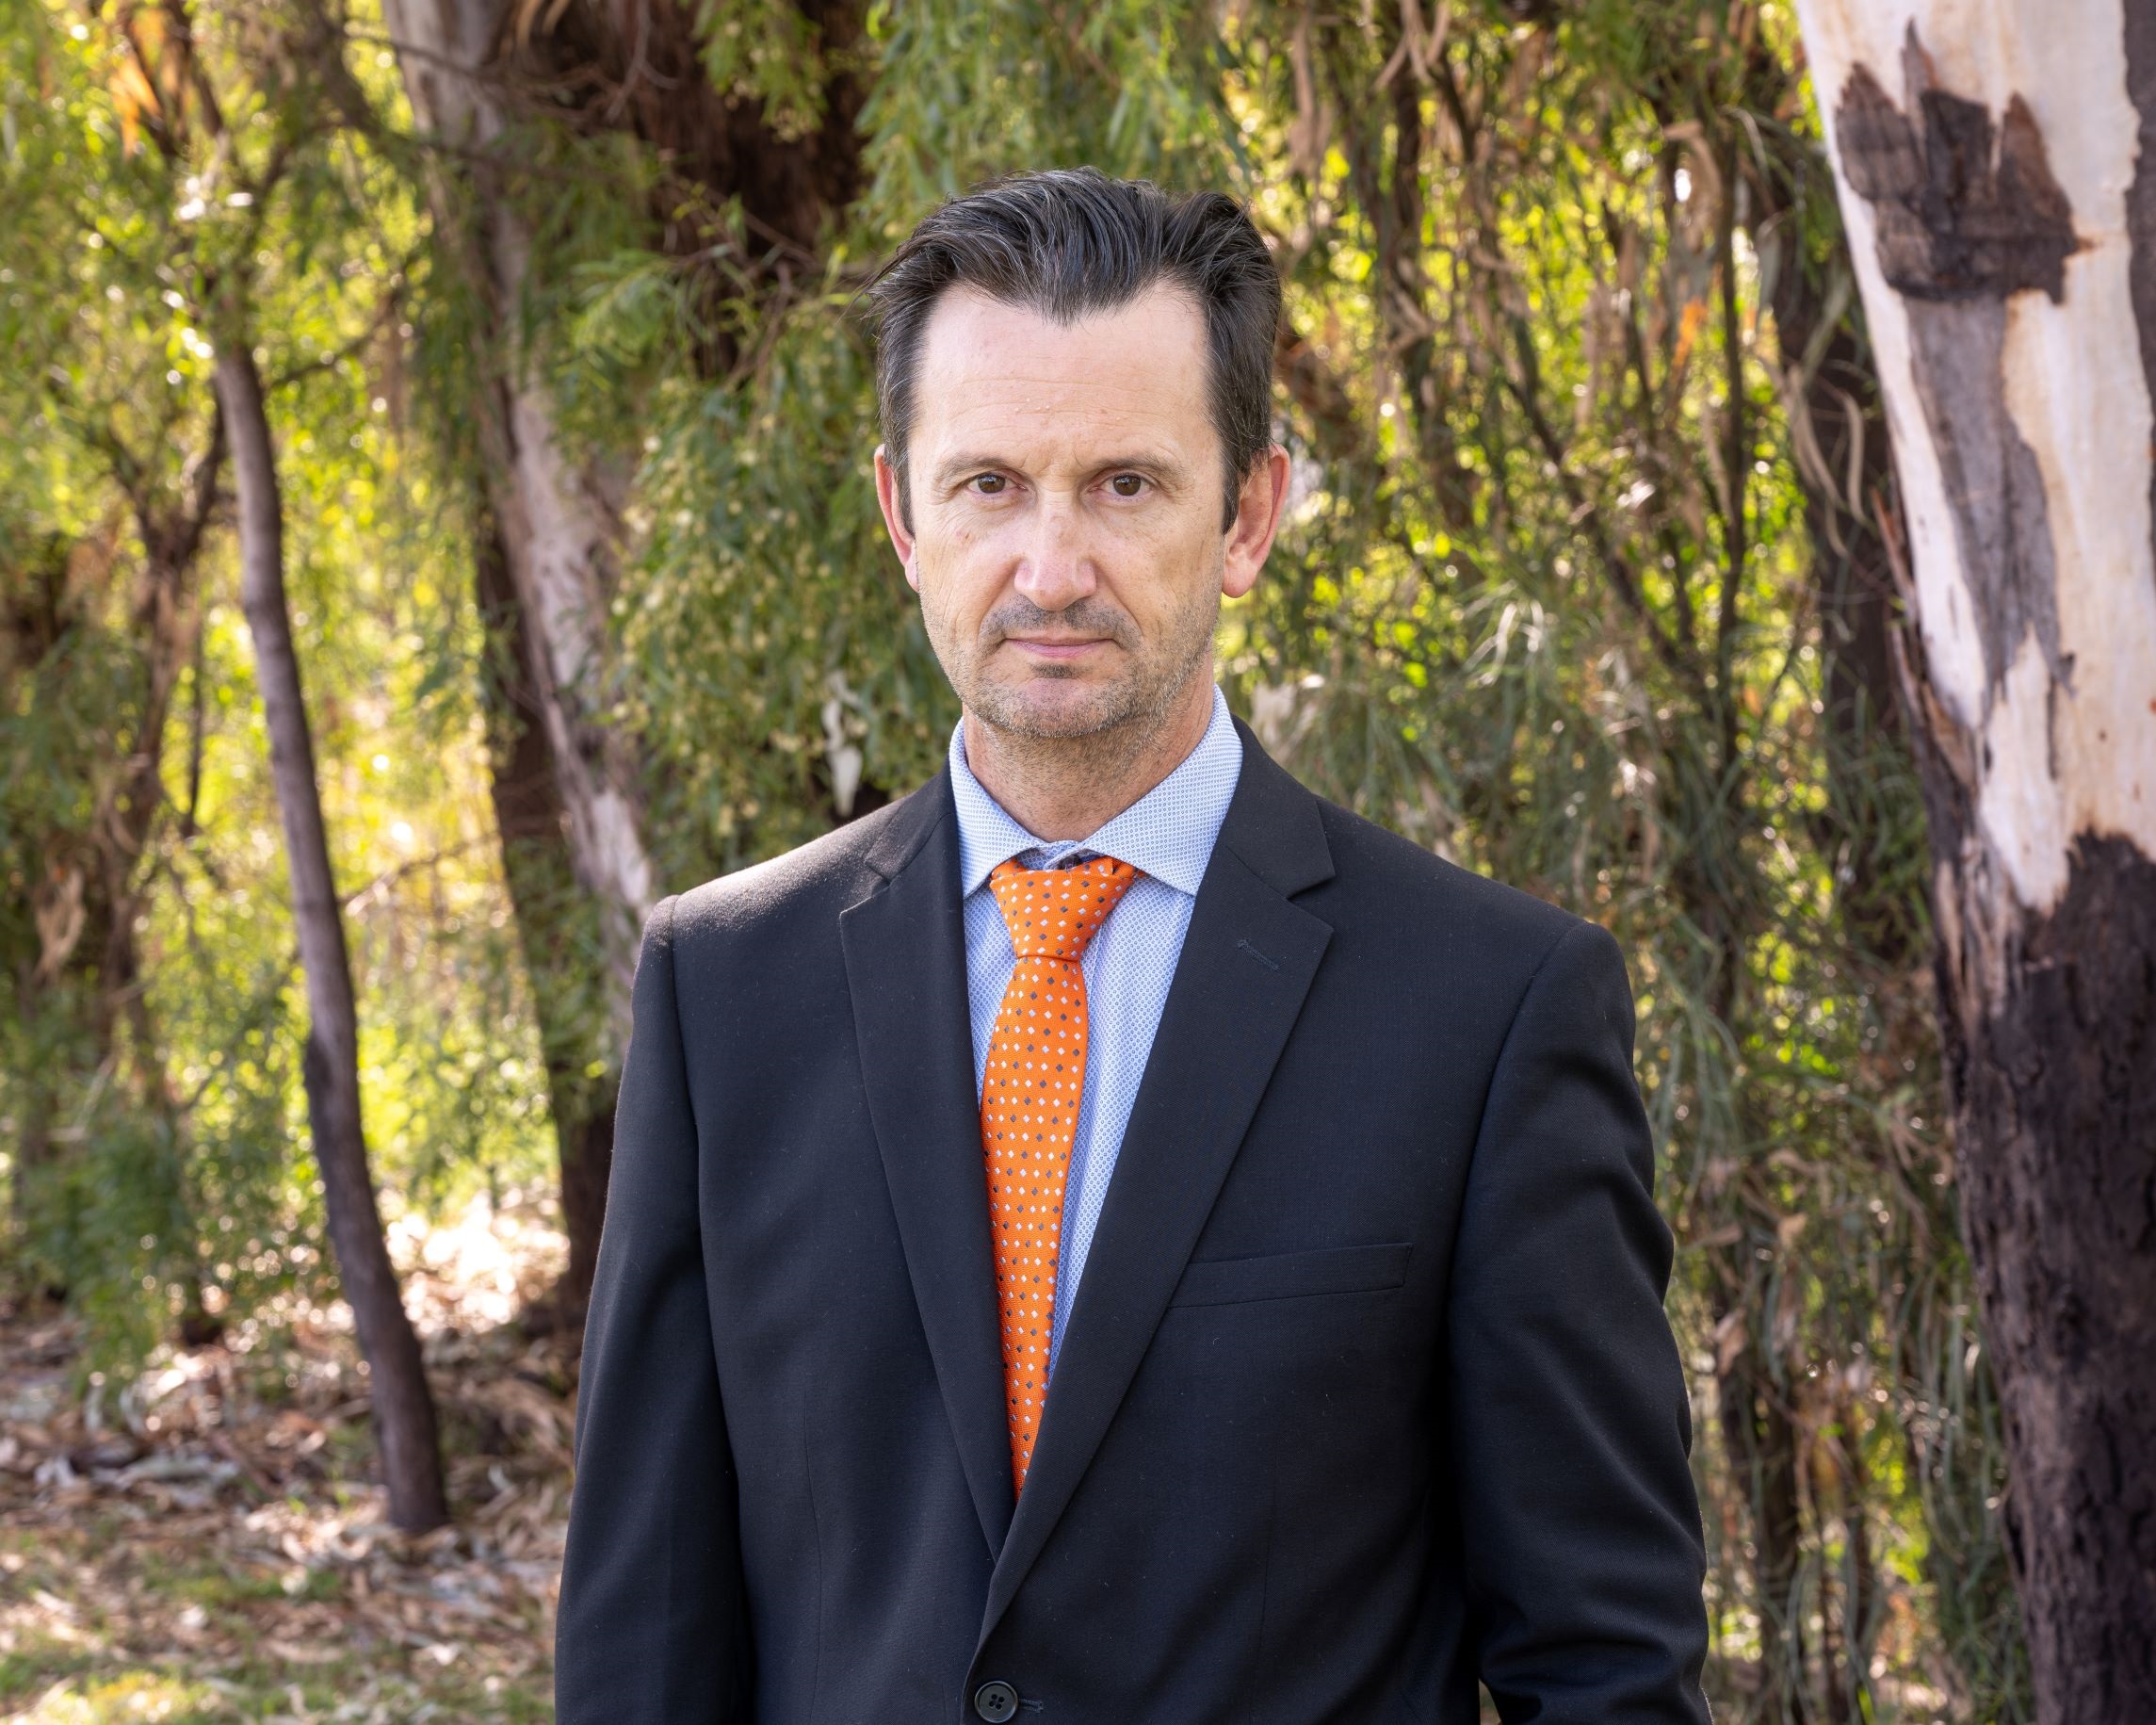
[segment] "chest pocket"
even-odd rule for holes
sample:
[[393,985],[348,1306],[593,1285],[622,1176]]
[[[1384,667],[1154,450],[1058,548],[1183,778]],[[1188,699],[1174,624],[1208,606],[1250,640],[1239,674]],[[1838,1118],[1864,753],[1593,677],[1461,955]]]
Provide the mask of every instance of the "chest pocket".
[[1412,1250],[1411,1243],[1386,1243],[1190,1262],[1176,1287],[1170,1304],[1178,1307],[1219,1305],[1387,1290],[1403,1285]]

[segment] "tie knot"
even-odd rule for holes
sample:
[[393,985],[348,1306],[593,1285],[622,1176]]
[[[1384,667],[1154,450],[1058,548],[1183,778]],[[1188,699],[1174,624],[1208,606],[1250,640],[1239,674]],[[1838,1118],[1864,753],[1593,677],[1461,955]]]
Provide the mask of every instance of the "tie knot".
[[1044,957],[1075,963],[1139,873],[1130,864],[1101,855],[1080,865],[1063,868],[1029,870],[1008,858],[991,873],[989,885],[1002,911],[1017,957]]

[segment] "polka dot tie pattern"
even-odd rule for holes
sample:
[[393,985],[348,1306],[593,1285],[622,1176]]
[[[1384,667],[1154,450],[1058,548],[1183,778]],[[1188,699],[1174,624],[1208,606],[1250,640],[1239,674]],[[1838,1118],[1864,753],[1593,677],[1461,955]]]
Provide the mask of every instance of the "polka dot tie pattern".
[[1032,1456],[1046,1393],[1066,1177],[1081,1101],[1087,1048],[1087,1004],[1080,960],[1088,944],[1139,874],[1133,867],[1105,855],[1073,867],[1029,871],[1008,859],[992,872],[989,883],[1010,931],[1017,961],[991,1035],[981,1093],[981,1114],[1014,1486],[1022,1490]]

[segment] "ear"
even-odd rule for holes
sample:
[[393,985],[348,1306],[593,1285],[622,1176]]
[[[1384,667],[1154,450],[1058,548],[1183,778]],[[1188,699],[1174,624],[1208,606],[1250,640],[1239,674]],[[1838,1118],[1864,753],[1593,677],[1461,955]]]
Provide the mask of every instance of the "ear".
[[1228,598],[1240,598],[1253,588],[1276,535],[1288,491],[1290,460],[1284,448],[1274,444],[1244,478],[1239,494],[1237,517],[1228,529],[1222,580],[1223,594]]
[[887,532],[902,565],[909,586],[918,593],[919,583],[915,562],[916,537],[905,522],[900,489],[902,482],[888,459],[885,446],[879,444],[873,457],[878,500]]

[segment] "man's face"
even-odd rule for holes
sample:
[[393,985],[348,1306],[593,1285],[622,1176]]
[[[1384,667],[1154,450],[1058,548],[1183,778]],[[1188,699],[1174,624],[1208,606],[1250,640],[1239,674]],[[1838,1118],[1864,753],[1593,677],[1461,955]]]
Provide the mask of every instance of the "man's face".
[[961,286],[940,299],[923,334],[909,450],[910,529],[898,509],[897,478],[879,449],[877,476],[886,524],[922,605],[931,643],[966,709],[995,728],[1032,738],[1072,738],[1165,718],[1208,668],[1220,598],[1248,592],[1273,536],[1287,460],[1277,449],[1242,486],[1237,524],[1223,529],[1224,454],[1210,416],[1207,333],[1202,313],[1187,295],[1165,286],[1069,326]]

